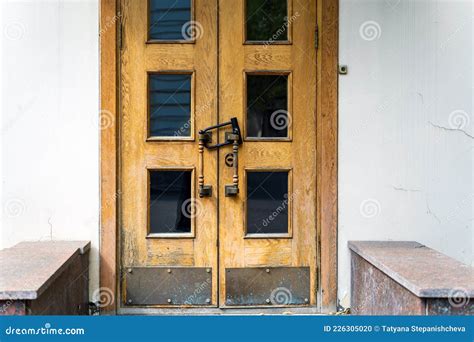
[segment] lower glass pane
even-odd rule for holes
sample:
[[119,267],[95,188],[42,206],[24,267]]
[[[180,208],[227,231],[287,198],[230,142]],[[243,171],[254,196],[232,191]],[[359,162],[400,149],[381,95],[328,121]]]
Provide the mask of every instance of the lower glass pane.
[[288,233],[288,219],[289,215],[288,204],[288,171],[274,171],[272,172],[247,172],[247,234],[277,234]]
[[187,233],[191,232],[191,213],[189,209],[191,206],[191,183],[192,171],[171,171],[153,170],[149,172],[150,189],[149,194],[149,233]]

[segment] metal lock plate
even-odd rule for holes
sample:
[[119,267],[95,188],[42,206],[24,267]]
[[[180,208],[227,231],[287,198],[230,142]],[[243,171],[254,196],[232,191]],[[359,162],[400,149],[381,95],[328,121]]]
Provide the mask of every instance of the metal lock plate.
[[182,267],[133,267],[125,270],[125,280],[126,294],[125,303],[129,305],[179,305],[183,306],[202,305],[210,305],[212,294],[212,273],[210,268]]
[[310,267],[268,267],[266,268],[226,268],[226,306],[258,306],[262,305],[271,306],[309,305],[310,295]]
[[207,132],[203,133],[199,133],[199,140],[204,142],[204,144],[206,144],[212,142],[212,132]]
[[203,186],[199,188],[199,196],[200,198],[207,197],[211,197],[212,195],[212,186],[210,185],[203,185]]
[[225,195],[226,197],[230,197],[237,196],[239,192],[239,190],[238,186],[234,185],[225,185]]

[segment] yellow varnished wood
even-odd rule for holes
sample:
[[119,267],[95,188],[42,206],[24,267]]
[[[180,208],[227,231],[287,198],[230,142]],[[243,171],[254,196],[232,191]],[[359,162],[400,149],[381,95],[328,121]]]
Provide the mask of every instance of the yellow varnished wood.
[[[220,181],[219,194],[219,229],[220,305],[225,307],[225,269],[231,267],[298,266],[309,266],[311,271],[311,304],[316,305],[317,256],[316,251],[317,238],[316,215],[316,104],[317,65],[315,44],[316,10],[316,1],[292,1],[292,13],[299,13],[292,25],[292,45],[242,45],[244,39],[244,0],[219,0],[219,40],[220,48],[219,63],[220,87],[219,91],[220,121],[226,121],[235,115],[241,124],[245,123],[246,105],[245,72],[289,73],[289,110],[291,117],[289,141],[267,141],[263,142],[246,140],[239,150],[239,164],[240,194],[236,197],[225,197],[223,184],[230,184],[232,180],[232,170],[223,163],[219,164],[219,177]],[[291,169],[291,188],[289,192],[292,212],[290,216],[290,238],[245,238],[245,170],[255,168],[271,170],[278,169]],[[229,151],[221,148],[220,161]]]
[[[192,236],[177,237],[148,235],[148,208],[147,169],[193,169],[193,197],[197,197],[198,142],[196,136],[198,130],[217,123],[217,6],[215,1],[194,1],[194,14],[204,29],[194,43],[155,44],[146,42],[147,36],[147,0],[122,0],[123,24],[123,48],[121,56],[121,156],[121,188],[123,189],[121,205],[121,238],[122,244],[121,263],[123,267],[136,266],[183,266],[208,267],[213,269],[212,304],[217,304],[217,192],[210,198],[197,199],[196,210],[197,214],[192,220]],[[147,139],[147,72],[176,72],[193,73],[191,108],[192,137],[185,139]],[[217,189],[217,154],[206,152],[204,156],[205,160],[206,183]]]
[[[317,205],[317,198],[331,191],[327,196],[335,199],[333,190],[318,190],[318,184],[324,186],[325,178],[335,182],[333,166],[317,165],[317,157],[325,143],[321,134],[335,136],[332,113],[325,122],[330,131],[324,133],[318,125],[317,115],[318,67],[315,45],[316,1],[291,0],[291,14],[298,14],[291,27],[291,44],[273,45],[268,46],[244,44],[244,0],[194,0],[194,17],[203,28],[201,36],[193,43],[154,44],[147,42],[147,0],[121,0],[121,10],[124,30],[122,51],[120,57],[120,129],[119,133],[120,201],[120,266],[192,266],[213,268],[212,305],[225,306],[225,269],[230,267],[307,266],[311,271],[311,305],[317,305],[316,293],[318,274],[318,213],[332,204]],[[238,151],[239,164],[238,175],[240,194],[235,197],[225,197],[224,186],[233,183],[233,169],[224,165],[225,155],[233,150],[231,145],[216,151],[203,151],[205,183],[213,186],[212,197],[199,199],[200,213],[193,221],[193,232],[190,236],[178,238],[147,236],[148,197],[147,180],[147,169],[179,168],[193,170],[193,194],[197,193],[199,166],[198,130],[237,117],[244,133],[246,103],[245,72],[285,73],[289,75],[289,109],[291,121],[289,138],[285,141],[256,141],[247,138]],[[185,72],[193,74],[192,111],[192,136],[188,139],[149,139],[147,135],[147,76],[148,72]],[[246,196],[245,191],[245,171],[254,169],[277,170],[290,170],[290,230],[288,236],[277,238],[246,236],[245,221]],[[333,139],[325,152],[328,159],[334,160],[335,148]],[[335,227],[334,209],[326,224],[329,230]],[[318,176],[317,170],[323,170],[328,176]],[[225,130],[221,130],[219,138],[223,142]]]

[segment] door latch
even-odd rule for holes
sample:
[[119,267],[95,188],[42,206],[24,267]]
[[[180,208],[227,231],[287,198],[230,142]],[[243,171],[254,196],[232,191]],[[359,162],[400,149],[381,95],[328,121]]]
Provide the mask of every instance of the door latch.
[[[240,129],[237,118],[233,117],[227,122],[205,128],[205,129],[199,131],[199,142],[200,164],[199,187],[199,196],[202,197],[211,196],[212,192],[212,189],[210,185],[204,185],[203,154],[204,147],[210,150],[212,150],[229,145],[233,146],[232,158],[233,160],[232,164],[234,172],[233,173],[233,181],[231,185],[225,185],[225,197],[235,196],[239,193],[238,180],[238,148],[243,142]],[[212,131],[221,128],[226,127],[231,125],[232,129],[230,132],[225,132],[225,141],[221,143],[211,144],[212,140]]]
[[[204,145],[208,149],[216,149],[225,146],[229,145],[234,144],[233,135],[237,135],[238,139],[238,145],[242,145],[242,140],[240,128],[238,124],[237,118],[233,117],[227,122],[205,128],[205,129],[199,131],[199,140],[203,139]],[[212,130],[218,129],[227,126],[232,126],[232,132],[225,132],[225,141],[222,143],[220,143],[213,145],[208,144],[212,141]]]

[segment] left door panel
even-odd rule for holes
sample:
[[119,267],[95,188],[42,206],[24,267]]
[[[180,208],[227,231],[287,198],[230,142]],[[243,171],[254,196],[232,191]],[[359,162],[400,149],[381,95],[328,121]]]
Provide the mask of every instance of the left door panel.
[[[120,54],[120,120],[120,238],[122,306],[153,306],[162,307],[213,306],[217,304],[217,166],[217,153],[199,152],[198,130],[217,123],[217,1],[199,0],[121,0],[122,26],[122,48]],[[198,186],[205,183],[214,189],[210,197],[198,198]]]

